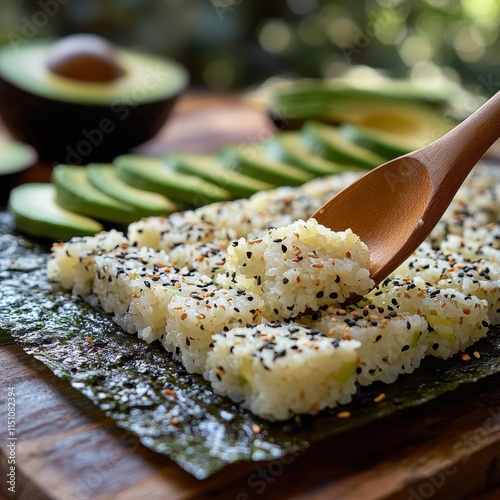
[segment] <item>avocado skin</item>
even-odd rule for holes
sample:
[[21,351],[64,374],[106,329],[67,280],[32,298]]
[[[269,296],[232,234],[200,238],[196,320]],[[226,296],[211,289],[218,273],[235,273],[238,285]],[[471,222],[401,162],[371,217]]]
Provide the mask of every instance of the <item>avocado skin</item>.
[[178,96],[174,96],[152,102],[111,105],[92,105],[58,101],[34,94],[19,88],[6,80],[0,74],[0,115],[4,123],[14,137],[33,146],[42,160],[67,164],[84,165],[91,162],[108,162],[132,148],[152,138],[165,123]]

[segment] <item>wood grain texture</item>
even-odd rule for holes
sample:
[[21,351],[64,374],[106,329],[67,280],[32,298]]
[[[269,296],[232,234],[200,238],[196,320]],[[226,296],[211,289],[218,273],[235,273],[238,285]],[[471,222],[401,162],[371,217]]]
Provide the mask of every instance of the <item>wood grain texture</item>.
[[[233,466],[204,481],[194,479],[169,460],[141,446],[135,437],[119,428],[88,400],[52,374],[43,364],[32,358],[13,342],[4,342],[0,347],[0,495],[6,496],[6,423],[8,387],[14,387],[16,396],[16,498],[26,500],[56,500],[215,499],[245,500],[266,498],[279,499],[283,498],[368,500],[385,499],[468,499],[481,492],[483,500],[500,499],[500,491],[491,488],[500,482],[500,376],[464,388],[417,409],[409,410],[354,432],[340,435],[314,445],[303,453],[268,462]],[[205,99],[201,96],[180,103],[177,114],[160,135],[147,146],[150,152],[159,153],[170,150],[214,151],[229,140],[233,142],[249,142],[269,133],[269,125],[265,117],[234,100]],[[51,169],[42,166],[32,170],[24,180],[43,177]]]
[[[368,499],[470,498],[473,493],[485,490],[500,480],[500,377],[493,377],[490,381],[460,390],[435,402],[367,427],[317,444],[299,455],[260,464],[245,464],[234,466],[207,480],[197,481],[169,460],[142,447],[134,436],[117,428],[88,400],[52,374],[44,365],[26,354],[15,343],[3,344],[0,351],[0,365],[3,375],[0,385],[0,410],[5,416],[7,388],[14,387],[16,395],[17,473],[17,498],[63,500],[67,499],[206,498],[251,499],[255,498]],[[6,455],[1,458],[1,475],[5,477]]]

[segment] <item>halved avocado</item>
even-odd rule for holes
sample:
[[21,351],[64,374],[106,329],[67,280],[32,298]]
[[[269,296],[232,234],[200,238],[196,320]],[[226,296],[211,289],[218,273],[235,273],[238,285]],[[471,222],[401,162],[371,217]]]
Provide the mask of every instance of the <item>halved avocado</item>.
[[256,144],[246,148],[241,148],[232,145],[224,148],[220,153],[220,158],[223,164],[228,168],[259,180],[265,182],[277,185],[294,186],[300,185],[315,177],[312,173],[303,170],[283,162],[273,160],[266,155],[260,145]]
[[86,173],[91,184],[104,193],[117,200],[130,206],[135,214],[134,217],[138,219],[146,216],[167,215],[179,208],[176,204],[167,198],[157,193],[138,189],[127,184],[118,177],[117,172],[117,168],[111,164],[89,164],[86,168]]
[[135,155],[123,155],[115,159],[114,163],[117,168],[117,174],[123,181],[138,188],[162,194],[172,200],[192,206],[199,206],[218,201],[226,201],[232,199],[232,194],[227,190],[193,175],[188,175],[175,171],[167,166],[164,159]]
[[311,121],[306,123],[303,127],[301,133],[306,146],[328,160],[340,163],[357,166],[369,169],[373,168],[384,163],[387,159],[351,142],[342,136],[336,127],[326,124]]
[[347,123],[382,132],[387,135],[390,142],[396,143],[400,141],[405,145],[410,144],[409,149],[411,151],[431,142],[450,130],[455,125],[454,121],[444,116],[443,112],[421,100],[421,95],[403,97],[374,90],[336,87],[326,84],[296,84],[277,92],[270,109],[271,115],[277,117],[276,120],[281,128],[295,128],[310,119],[336,124]]
[[8,207],[14,218],[18,230],[33,236],[54,240],[67,240],[74,236],[81,236],[92,235],[103,230],[103,226],[91,218],[77,214],[62,208],[55,202],[56,190],[54,185],[47,183],[28,183],[15,187],[11,192]]
[[179,172],[194,175],[213,183],[230,191],[235,198],[240,197],[248,197],[259,191],[274,189],[276,185],[265,182],[224,167],[218,158],[211,155],[177,154],[172,154],[166,157],[167,164]]
[[[15,137],[34,146],[43,159],[69,164],[86,164],[90,162],[108,161],[151,138],[164,124],[178,95],[183,91],[187,83],[187,72],[179,65],[166,59],[126,49],[112,49],[114,61],[120,69],[112,80],[104,80],[99,75],[95,81],[83,80],[81,74],[91,71],[66,70],[68,65],[67,60],[58,73],[50,63],[54,52],[58,47],[56,41],[39,39],[20,44],[12,44],[0,49],[0,114],[6,125]],[[94,35],[73,35],[82,47],[81,51],[85,56],[85,47],[93,44]],[[88,59],[80,54],[75,59],[83,66]],[[98,63],[94,61],[90,66],[93,73]]]
[[85,167],[72,166],[68,165],[57,165],[52,172],[51,180],[56,189],[56,203],[61,207],[76,213],[115,223],[127,224],[136,220],[136,216],[135,212],[131,206],[116,200],[99,190],[90,183]]
[[20,142],[9,140],[0,141],[0,195],[4,195],[8,193],[18,178],[20,174],[31,166],[36,162],[37,158],[35,150],[31,147]]
[[297,132],[281,132],[275,136],[264,145],[264,151],[271,159],[287,163],[318,175],[330,175],[342,172],[346,170],[355,170],[361,168],[357,166],[331,162],[321,157],[305,147],[301,134]]

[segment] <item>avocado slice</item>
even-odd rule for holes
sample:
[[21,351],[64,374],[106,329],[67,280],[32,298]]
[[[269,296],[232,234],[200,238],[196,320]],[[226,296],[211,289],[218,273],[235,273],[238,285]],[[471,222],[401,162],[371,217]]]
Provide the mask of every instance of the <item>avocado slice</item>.
[[35,163],[37,159],[37,155],[33,148],[20,142],[11,140],[2,140],[0,143],[0,195],[6,196],[18,179],[22,173]]
[[55,72],[49,63],[54,50],[58,47],[58,40],[38,38],[20,43],[11,43],[0,49],[0,114],[6,126],[15,137],[34,146],[42,159],[61,163],[82,165],[92,162],[106,162],[153,137],[164,124],[177,97],[187,86],[187,73],[181,65],[167,59],[123,48],[114,48],[113,57],[121,70],[115,79],[108,81],[90,81],[64,76]]
[[111,197],[131,207],[135,214],[135,220],[146,216],[167,215],[180,208],[176,204],[167,198],[157,193],[138,189],[127,184],[118,177],[116,167],[111,164],[89,164],[86,168],[86,172],[89,180],[94,187]]
[[280,133],[275,136],[264,145],[264,151],[271,159],[287,163],[305,170],[320,176],[336,174],[348,170],[355,170],[361,168],[354,165],[346,165],[329,161],[316,154],[312,151],[307,149],[303,143],[301,133],[289,131]]
[[178,154],[174,154],[166,157],[167,164],[177,171],[182,173],[194,175],[213,183],[226,189],[232,193],[234,197],[248,197],[259,191],[274,189],[276,185],[253,178],[223,166],[217,157],[210,155]]
[[244,149],[233,145],[223,148],[220,154],[220,158],[223,165],[230,169],[271,184],[280,185],[298,186],[312,179],[316,175],[283,162],[270,159],[260,145],[256,144]]
[[304,125],[301,132],[304,142],[309,149],[316,152],[321,156],[330,161],[353,165],[369,169],[373,168],[384,163],[387,159],[380,156],[364,148],[350,142],[341,135],[337,127],[317,122],[309,121]]
[[80,214],[115,223],[127,224],[136,220],[136,215],[133,209],[130,205],[118,201],[99,190],[91,184],[87,175],[86,167],[81,167],[66,165],[58,165],[52,170],[51,180],[56,189],[56,203],[66,209]]
[[125,182],[138,188],[162,194],[175,201],[192,206],[199,206],[218,201],[226,201],[232,199],[232,194],[227,190],[193,175],[188,175],[175,171],[167,166],[164,159],[135,155],[123,155],[115,159],[114,163],[117,168],[117,175]]
[[9,209],[13,215],[18,230],[33,236],[53,240],[67,240],[74,236],[81,236],[92,235],[103,230],[103,226],[98,222],[88,217],[71,212],[60,207],[56,202],[56,190],[54,185],[47,183],[27,183],[16,187],[11,191],[8,204]]
[[29,146],[21,142],[10,140],[0,141],[0,175],[3,176],[18,173],[24,171],[35,163],[37,158],[36,152]]
[[406,154],[418,148],[414,138],[407,138],[395,137],[394,134],[380,130],[349,124],[344,124],[339,127],[339,133],[349,141],[370,150],[377,154],[390,159]]

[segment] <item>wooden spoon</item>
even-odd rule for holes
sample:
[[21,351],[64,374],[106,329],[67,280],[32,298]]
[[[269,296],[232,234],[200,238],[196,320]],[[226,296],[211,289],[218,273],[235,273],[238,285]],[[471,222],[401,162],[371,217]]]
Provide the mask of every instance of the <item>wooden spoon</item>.
[[327,202],[312,216],[320,223],[337,232],[350,228],[365,242],[371,253],[370,276],[377,285],[408,258],[426,238],[438,222],[468,174],[482,156],[500,135],[500,91],[469,117],[445,135],[429,145],[386,163],[367,173]]

